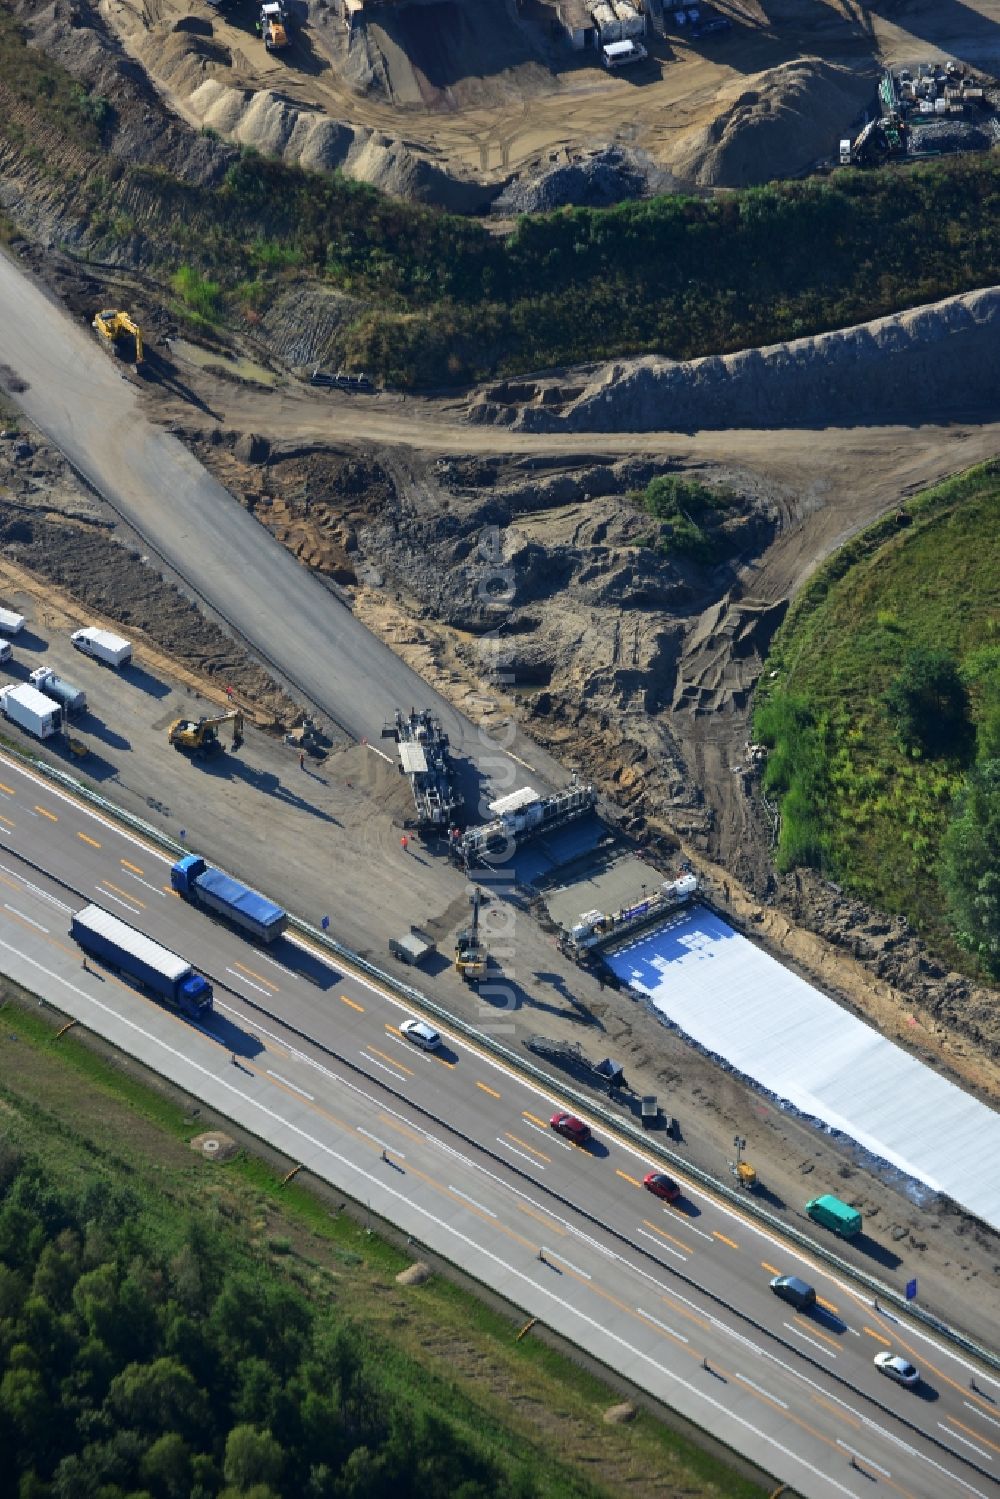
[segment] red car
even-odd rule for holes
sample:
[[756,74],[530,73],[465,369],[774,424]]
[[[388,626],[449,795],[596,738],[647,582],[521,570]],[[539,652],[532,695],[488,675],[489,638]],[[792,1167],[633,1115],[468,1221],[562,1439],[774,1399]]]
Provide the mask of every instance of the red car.
[[576,1117],[566,1112],[557,1112],[550,1120],[550,1127],[558,1134],[565,1137],[579,1146],[585,1143],[591,1138],[591,1131],[588,1125]]
[[681,1189],[673,1179],[663,1173],[655,1172],[650,1172],[643,1178],[643,1186],[654,1195],[668,1202],[674,1202],[681,1196]]

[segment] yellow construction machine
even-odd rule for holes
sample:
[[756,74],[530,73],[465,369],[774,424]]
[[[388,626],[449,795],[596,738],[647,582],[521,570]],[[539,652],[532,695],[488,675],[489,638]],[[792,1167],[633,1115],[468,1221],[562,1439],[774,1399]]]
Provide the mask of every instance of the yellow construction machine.
[[234,752],[238,751],[244,740],[244,716],[241,710],[235,709],[210,717],[204,717],[197,720],[179,719],[170,726],[167,739],[177,750],[191,753],[197,757],[213,753],[221,747],[218,735],[218,727],[230,721],[233,726],[232,748]]
[[477,982],[486,977],[488,965],[487,951],[479,936],[480,889],[477,885],[471,898],[472,914],[471,926],[457,934],[455,952],[455,967],[466,982]]
[[133,365],[137,372],[142,368],[144,360],[143,339],[140,327],[127,312],[113,309],[106,309],[97,313],[93,320],[93,326],[99,337],[114,353],[119,353],[124,340],[128,340],[134,353]]

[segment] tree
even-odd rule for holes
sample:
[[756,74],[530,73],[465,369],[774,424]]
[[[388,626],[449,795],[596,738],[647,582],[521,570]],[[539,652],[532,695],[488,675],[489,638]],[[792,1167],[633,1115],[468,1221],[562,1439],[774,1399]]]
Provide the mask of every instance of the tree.
[[908,651],[902,669],[891,685],[885,697],[887,711],[896,728],[904,748],[934,756],[948,754],[959,756],[967,754],[971,741],[968,696],[956,663],[948,653],[915,646]]
[[179,1434],[172,1432],[163,1435],[156,1440],[141,1459],[141,1471],[143,1480],[160,1499],[186,1499],[191,1487],[191,1461],[188,1447]]
[[1000,975],[1000,762],[1000,758],[986,761],[970,773],[956,803],[955,814],[942,839],[941,881],[958,940],[969,949],[979,955],[992,973]]
[[244,1493],[259,1485],[277,1488],[284,1460],[283,1450],[269,1431],[260,1431],[249,1425],[238,1425],[231,1430],[226,1442],[224,1472],[226,1483]]

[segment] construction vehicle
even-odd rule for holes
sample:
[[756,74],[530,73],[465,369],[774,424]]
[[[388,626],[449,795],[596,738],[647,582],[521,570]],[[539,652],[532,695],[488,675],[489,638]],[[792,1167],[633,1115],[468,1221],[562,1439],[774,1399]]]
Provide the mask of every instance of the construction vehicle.
[[242,710],[234,709],[215,716],[202,718],[197,720],[179,719],[170,726],[167,739],[177,750],[191,753],[197,757],[214,753],[221,747],[218,735],[219,726],[231,721],[233,728],[232,748],[234,752],[238,751],[244,740],[244,716]]
[[394,722],[385,724],[381,737],[395,739],[398,746],[401,772],[409,776],[419,828],[447,828],[461,799],[454,786],[448,738],[439,720],[427,710],[411,708],[407,717],[397,708]]
[[92,325],[100,338],[114,353],[119,354],[128,339],[134,356],[132,362],[137,373],[142,369],[144,362],[143,336],[140,328],[127,311],[106,309],[96,313]]
[[270,52],[285,49],[289,44],[289,38],[287,17],[282,3],[278,0],[269,0],[261,6],[259,26],[266,50]]
[[471,925],[457,935],[455,951],[455,968],[466,982],[478,982],[487,975],[487,953],[479,935],[479,918],[481,899],[480,888],[476,886],[471,897],[472,915]]
[[852,141],[845,139],[840,142],[839,164],[860,166],[878,164],[888,157],[906,155],[908,147],[908,128],[898,112],[869,121]]

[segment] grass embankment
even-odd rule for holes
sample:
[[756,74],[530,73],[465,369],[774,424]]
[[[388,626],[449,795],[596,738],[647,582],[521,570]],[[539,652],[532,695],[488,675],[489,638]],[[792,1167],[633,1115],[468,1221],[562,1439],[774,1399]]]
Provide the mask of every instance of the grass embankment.
[[[366,368],[395,384],[438,384],[650,351],[681,358],[730,351],[846,325],[995,281],[1000,254],[1000,155],[993,153],[902,170],[839,173],[830,178],[773,185],[701,199],[673,195],[605,210],[578,209],[521,219],[512,235],[497,238],[476,222],[398,202],[337,174],[318,175],[248,153],[236,161],[219,188],[197,186],[108,150],[119,121],[116,112],[30,48],[10,13],[0,11],[0,133],[54,182],[59,177],[61,148],[73,142],[62,201],[86,227],[82,242],[97,259],[118,259],[127,240],[132,255],[202,321],[259,317],[280,282],[318,279],[357,299],[326,353],[329,359]],[[90,153],[91,170],[81,170],[80,151]]]
[[[393,1278],[411,1259],[293,1182],[285,1187],[262,1160],[245,1154],[222,1166],[191,1153],[189,1139],[210,1125],[143,1083],[131,1063],[106,1060],[71,1031],[60,1040],[36,1009],[7,1004],[0,1030],[0,1426],[9,1468],[17,1461],[23,1499],[87,1492],[114,1499],[137,1490],[159,1499],[251,1494],[257,1499],[363,1499],[380,1493],[562,1499],[608,1493],[685,1494],[694,1499],[750,1499],[764,1491],[643,1413],[627,1426],[603,1424],[602,1414],[617,1397],[592,1376],[530,1335],[515,1342],[518,1324],[436,1275],[422,1287],[400,1288]],[[64,1462],[53,1485],[50,1469],[61,1456]]]
[[[929,490],[848,543],[817,574],[789,612],[763,671],[755,711],[755,732],[771,749],[764,786],[780,799],[782,818],[778,857],[782,867],[811,862],[886,910],[905,913],[915,927],[955,958],[954,937],[940,883],[942,840],[959,793],[1000,703],[1000,468],[992,463]],[[934,681],[922,737],[900,710],[900,687],[925,672],[928,661],[948,678],[948,692]]]

